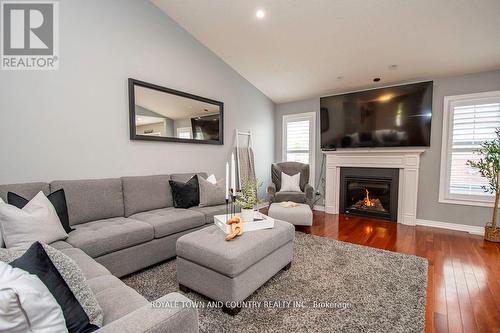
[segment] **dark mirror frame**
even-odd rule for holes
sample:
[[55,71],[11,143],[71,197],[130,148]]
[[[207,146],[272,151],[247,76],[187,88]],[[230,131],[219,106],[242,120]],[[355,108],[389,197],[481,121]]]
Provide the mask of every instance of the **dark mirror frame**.
[[[224,139],[224,130],[223,121],[224,117],[223,102],[218,101],[195,95],[160,86],[142,81],[130,78],[128,80],[129,104],[129,113],[130,135],[131,140],[159,141],[172,142],[206,144],[223,145]],[[135,86],[153,89],[162,92],[178,96],[203,102],[219,106],[220,113],[219,126],[219,140],[205,140],[187,139],[172,137],[164,137],[141,135],[136,134],[135,94]]]

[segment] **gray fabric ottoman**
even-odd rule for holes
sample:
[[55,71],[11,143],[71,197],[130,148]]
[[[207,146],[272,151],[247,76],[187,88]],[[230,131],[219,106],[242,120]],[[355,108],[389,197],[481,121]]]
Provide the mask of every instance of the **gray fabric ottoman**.
[[286,222],[275,220],[275,228],[248,232],[231,241],[224,241],[225,234],[215,225],[190,233],[179,238],[176,245],[177,261],[177,278],[180,290],[186,292],[193,290],[214,300],[224,302],[223,311],[231,315],[237,314],[241,308],[241,303],[256,290],[282,269],[289,269],[293,254],[294,227]]
[[312,211],[308,204],[299,204],[295,207],[290,207],[288,208],[284,207],[279,203],[272,203],[269,208],[268,215],[273,218],[281,220],[286,221],[294,225],[308,226],[312,226],[313,216]]

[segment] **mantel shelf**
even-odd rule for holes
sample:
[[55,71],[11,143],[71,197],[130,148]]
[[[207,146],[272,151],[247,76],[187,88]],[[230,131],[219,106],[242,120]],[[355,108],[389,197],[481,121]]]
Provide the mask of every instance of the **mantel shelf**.
[[419,148],[414,149],[410,148],[398,148],[394,149],[386,148],[364,148],[362,149],[340,149],[331,151],[327,150],[328,151],[321,151],[326,155],[335,155],[346,154],[355,155],[371,153],[384,154],[420,154],[424,153],[427,149]]

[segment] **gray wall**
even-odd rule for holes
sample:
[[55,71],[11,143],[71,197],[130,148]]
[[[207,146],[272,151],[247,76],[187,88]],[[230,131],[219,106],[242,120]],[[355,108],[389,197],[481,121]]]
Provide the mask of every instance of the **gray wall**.
[[[500,90],[500,71],[494,71],[462,76],[434,79],[433,112],[431,138],[431,147],[422,155],[419,185],[418,206],[417,219],[423,219],[469,225],[482,226],[491,219],[491,209],[482,207],[438,203],[441,146],[442,136],[443,100],[444,96]],[[316,172],[317,178],[320,171],[322,157],[319,140],[319,112],[320,104],[319,97],[302,101],[280,104],[276,105],[275,120],[276,143],[275,150],[275,161],[281,161],[282,139],[282,115],[314,111],[318,113],[317,118],[317,137]]]
[[[233,144],[234,129],[251,130],[254,135],[257,175],[265,183],[269,183],[269,166],[274,158],[274,103],[147,0],[111,0],[107,1],[89,0],[60,0],[60,69],[56,71],[0,71],[0,183],[8,183],[60,179],[93,178],[185,172],[203,170],[223,177],[225,164]],[[223,146],[209,145],[129,141],[127,80],[130,77],[225,102],[225,142]]]

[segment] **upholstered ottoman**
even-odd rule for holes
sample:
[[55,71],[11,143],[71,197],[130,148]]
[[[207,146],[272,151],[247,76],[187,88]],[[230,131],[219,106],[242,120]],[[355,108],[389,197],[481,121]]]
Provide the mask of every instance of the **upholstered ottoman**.
[[232,315],[237,314],[241,308],[241,303],[256,290],[282,269],[288,270],[293,256],[294,226],[286,222],[275,220],[274,228],[247,232],[233,240],[229,241],[224,240],[225,234],[215,225],[190,233],[179,238],[176,243],[177,257],[177,278],[180,290],[186,292],[193,290],[214,300],[224,302],[223,311]]
[[273,218],[285,221],[295,225],[308,226],[312,226],[313,216],[312,211],[309,205],[305,204],[299,204],[294,207],[284,207],[279,203],[272,203],[269,208],[268,215]]

